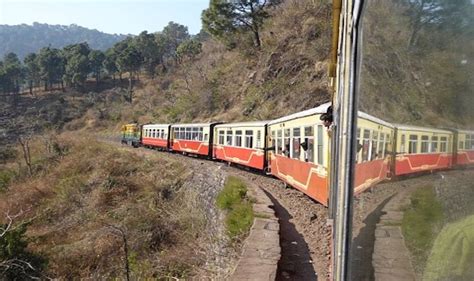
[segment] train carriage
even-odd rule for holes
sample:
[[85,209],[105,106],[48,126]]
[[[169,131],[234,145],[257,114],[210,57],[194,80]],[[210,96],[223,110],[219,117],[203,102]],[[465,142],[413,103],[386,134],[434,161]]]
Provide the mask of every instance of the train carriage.
[[272,149],[269,153],[270,165],[269,164],[271,174],[303,192],[315,200],[326,206],[328,203],[328,160],[329,138],[326,130],[320,119],[321,114],[326,113],[330,103],[326,103],[318,107],[277,119],[268,123],[269,130]]
[[266,166],[266,154],[265,156],[267,133],[267,125],[268,121],[258,121],[254,122],[249,122],[231,123],[216,125],[214,129],[214,137],[213,141],[214,145],[213,150],[213,158],[235,163],[245,166],[260,170],[264,170]]
[[179,151],[197,155],[200,155],[212,157],[212,144],[213,132],[214,126],[221,123],[199,123],[195,124],[175,124],[171,125],[171,131],[170,148],[174,151]]
[[168,149],[169,145],[169,133],[171,125],[169,124],[146,124],[148,125],[143,125],[142,130],[142,145],[149,147],[154,147],[162,149]]
[[458,130],[457,133],[457,142],[458,148],[457,146],[456,164],[459,165],[467,165],[474,164],[474,131]]
[[449,168],[453,166],[453,157],[452,153],[454,134],[452,131],[431,128],[403,125],[396,125],[397,131],[395,170],[395,175],[402,175],[426,171],[430,171]]
[[371,186],[388,178],[390,172],[392,145],[392,141],[394,134],[394,126],[389,123],[365,113],[359,111],[358,116],[357,138],[358,148],[356,156],[355,179],[355,188],[354,193],[358,194]]

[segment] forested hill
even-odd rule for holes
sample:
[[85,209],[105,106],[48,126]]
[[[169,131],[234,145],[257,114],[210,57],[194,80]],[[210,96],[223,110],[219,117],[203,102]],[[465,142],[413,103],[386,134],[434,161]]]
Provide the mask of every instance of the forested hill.
[[21,24],[23,25],[0,25],[0,55],[1,57],[10,52],[15,52],[20,58],[24,58],[27,54],[39,51],[43,47],[52,46],[50,47],[61,48],[68,45],[83,42],[87,42],[91,48],[103,50],[110,48],[113,44],[126,38],[126,35],[109,34],[93,29],[86,28],[73,24],[68,26],[62,25],[53,25],[37,23],[36,22],[31,25]]

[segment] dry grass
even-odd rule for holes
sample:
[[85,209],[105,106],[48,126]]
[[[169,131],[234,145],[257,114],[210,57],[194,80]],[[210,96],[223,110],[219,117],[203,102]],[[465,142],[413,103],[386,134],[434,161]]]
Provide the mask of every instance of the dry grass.
[[98,143],[93,139],[72,134],[62,134],[57,141],[69,149],[64,156],[53,157],[44,151],[39,140],[32,142],[32,155],[36,160],[34,176],[28,177],[24,174],[17,177],[10,184],[7,191],[1,195],[0,211],[22,209],[29,210],[22,220],[30,222],[27,234],[31,239],[30,247],[36,252],[41,254],[49,260],[47,271],[48,276],[60,278],[124,278],[122,238],[114,232],[112,226],[120,227],[126,235],[130,253],[128,258],[131,268],[133,278],[157,278],[165,276],[185,277],[193,273],[193,268],[202,262],[200,243],[205,237],[200,236],[205,226],[204,217],[195,194],[190,191],[184,192],[180,189],[188,174],[183,166],[175,161],[163,159],[153,155],[138,155],[127,150]]

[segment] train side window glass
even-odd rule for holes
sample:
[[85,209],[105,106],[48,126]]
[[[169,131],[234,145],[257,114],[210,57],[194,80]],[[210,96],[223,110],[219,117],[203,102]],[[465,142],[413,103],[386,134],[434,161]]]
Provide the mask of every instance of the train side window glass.
[[200,127],[202,128],[199,128],[198,135],[198,139],[199,141],[203,141],[203,134],[204,128]]
[[413,154],[413,153],[417,153],[417,148],[418,136],[416,135],[410,135],[409,138],[409,149],[408,153]]
[[364,129],[363,132],[362,152],[362,162],[369,161],[370,140],[370,130]]
[[371,148],[371,155],[370,160],[372,160],[376,159],[378,155],[377,154],[377,149],[378,137],[378,133],[377,131],[373,131],[372,137]]
[[231,146],[232,144],[233,135],[233,131],[231,130],[227,130],[226,137],[226,145],[227,145]]
[[431,141],[431,152],[438,152],[438,137],[436,136],[432,136]]
[[204,140],[204,142],[208,142],[209,138],[209,137],[208,133],[205,133],[204,136],[203,142]]
[[293,128],[293,141],[292,146],[293,144],[292,150],[293,148],[292,158],[297,159],[301,158],[300,157],[300,145],[301,129],[299,128]]
[[163,140],[164,136],[164,129],[161,129],[160,132],[160,138],[162,138]]
[[236,132],[234,144],[235,146],[240,147],[242,146],[242,132],[241,130],[237,130]]
[[390,134],[386,134],[385,139],[385,143],[384,141],[385,146],[384,151],[384,158],[385,156],[385,155],[390,153],[389,150],[390,152],[389,147],[390,144],[391,146],[391,141]]
[[406,153],[406,148],[405,150],[406,144],[406,137],[403,133],[401,136],[400,151],[400,153]]
[[288,157],[290,157],[290,129],[284,129],[284,141],[283,154]]
[[218,144],[223,145],[224,145],[224,141],[225,137],[224,134],[224,130],[219,130],[218,135]]
[[164,131],[164,139],[168,139],[168,131],[166,128]]
[[464,149],[464,145],[463,141],[459,141],[459,145],[458,148],[460,149]]
[[278,129],[280,130],[277,130],[277,145],[276,150],[277,154],[282,155],[282,130]]
[[275,147],[275,152],[276,150],[276,132],[277,131],[273,130],[271,132],[271,145],[269,146]]
[[447,152],[447,137],[440,137],[440,152]]
[[424,135],[422,136],[421,137],[421,153],[426,153],[430,152],[430,149],[429,144],[430,144],[429,140],[429,136]]
[[246,130],[245,133],[245,142],[244,146],[247,148],[252,148],[253,146],[253,130]]
[[324,165],[324,140],[323,136],[324,132],[323,127],[322,125],[318,125],[317,128],[317,164],[322,165]]
[[466,150],[469,150],[474,148],[474,135],[472,135],[466,134],[465,147]]
[[196,127],[194,129],[193,127],[192,140],[199,140],[199,129],[200,128]]
[[262,148],[261,143],[261,131],[259,130],[257,130],[256,143],[256,147],[254,148]]
[[302,145],[303,151],[304,149],[305,161],[308,162],[314,162],[314,130],[313,126],[308,126],[310,127],[305,127],[305,140],[303,144]]
[[361,130],[360,128],[357,128],[357,136],[356,134],[357,140],[357,144],[356,159],[356,163],[360,163],[361,161],[361,150],[362,146],[360,138]]
[[379,137],[378,150],[377,154],[377,158],[380,159],[384,158],[384,152],[385,144],[384,146],[385,139],[385,135],[384,133],[380,133]]

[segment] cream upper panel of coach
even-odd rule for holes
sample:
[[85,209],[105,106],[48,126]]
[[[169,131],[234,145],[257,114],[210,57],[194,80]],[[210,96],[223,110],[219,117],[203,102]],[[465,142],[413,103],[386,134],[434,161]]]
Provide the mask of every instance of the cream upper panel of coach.
[[359,145],[356,156],[357,163],[360,163],[370,161],[377,159],[382,159],[387,157],[393,149],[393,144],[394,128],[391,124],[368,115],[364,113],[359,112],[358,124],[356,134],[358,145]]
[[143,125],[142,131],[143,133],[143,137],[160,138],[166,139],[168,136],[168,129],[170,124],[145,124],[147,125]]
[[429,153],[448,153],[452,152],[453,137],[453,133],[449,131],[440,129],[402,125],[395,125],[398,129],[397,136],[397,152],[400,153],[416,154]]
[[234,123],[222,124],[215,126],[214,143],[218,145],[232,146],[253,149],[263,149],[265,142],[265,126],[269,121],[257,121],[255,122],[248,122]]
[[[275,147],[274,153],[284,156],[306,162],[310,162],[327,167],[328,159],[329,158],[328,154],[329,140],[327,131],[320,119],[321,114],[315,114],[277,122],[278,120],[272,122],[269,126],[270,145]],[[290,149],[287,151],[288,144]],[[306,150],[302,147],[306,146]]]

